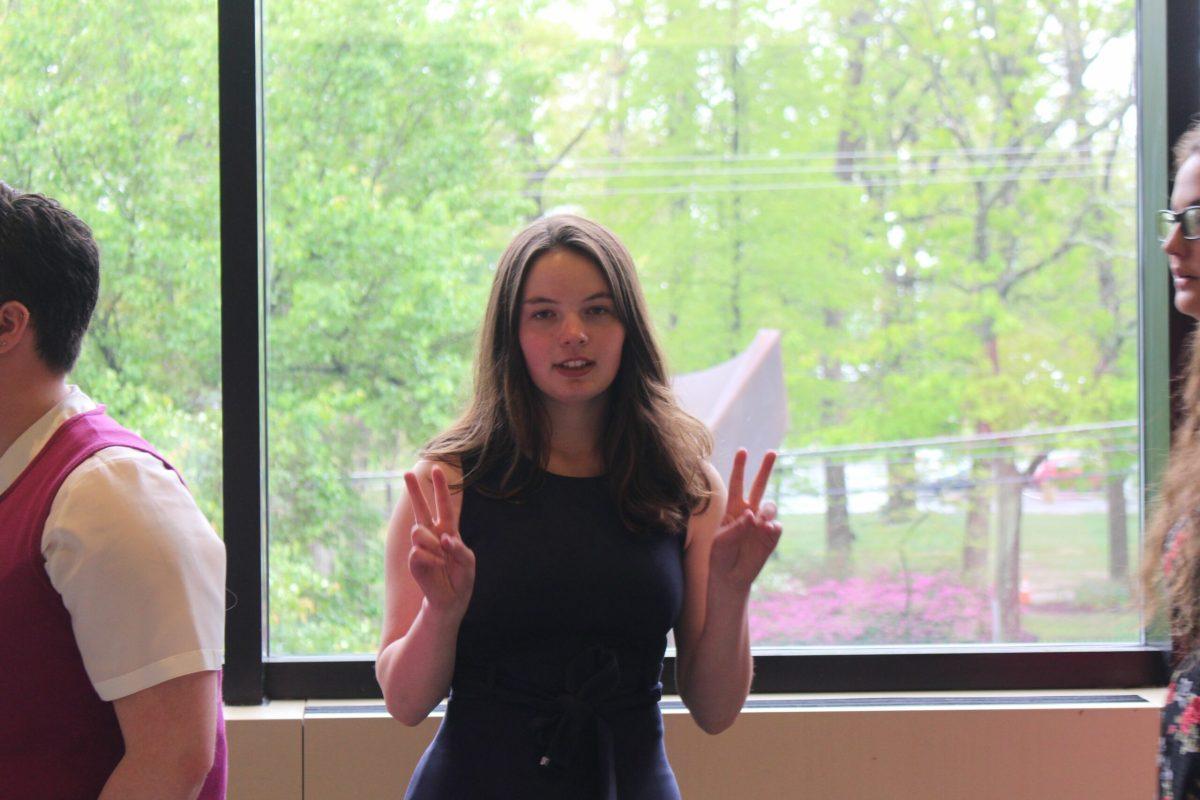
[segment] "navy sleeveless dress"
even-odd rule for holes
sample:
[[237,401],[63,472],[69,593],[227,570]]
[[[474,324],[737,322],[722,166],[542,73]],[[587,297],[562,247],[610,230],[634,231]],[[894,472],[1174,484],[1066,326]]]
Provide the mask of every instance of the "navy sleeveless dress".
[[667,634],[677,621],[683,603],[683,535],[657,531],[629,532],[621,524],[605,478],[569,478],[539,471],[533,488],[512,501],[495,497],[494,475],[464,492],[460,522],[460,534],[476,555],[476,579],[472,597],[460,629],[450,695],[442,725],[415,771],[406,795],[409,800],[677,800],[680,794],[663,746],[660,681]]

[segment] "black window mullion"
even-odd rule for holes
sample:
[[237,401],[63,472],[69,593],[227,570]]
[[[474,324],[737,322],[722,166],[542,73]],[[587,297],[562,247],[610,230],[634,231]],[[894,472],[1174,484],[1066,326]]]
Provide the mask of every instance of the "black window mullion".
[[259,100],[260,72],[259,3],[255,0],[219,0],[218,19],[221,258],[221,299],[224,537],[227,551],[227,596],[229,608],[226,616],[224,698],[229,704],[254,705],[264,700],[265,606],[265,447],[263,363],[265,348],[263,303],[262,158]]

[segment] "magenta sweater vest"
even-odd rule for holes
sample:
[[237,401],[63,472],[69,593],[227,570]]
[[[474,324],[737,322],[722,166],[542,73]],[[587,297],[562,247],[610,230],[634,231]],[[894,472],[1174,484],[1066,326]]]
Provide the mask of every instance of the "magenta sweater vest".
[[[72,631],[70,615],[49,579],[41,551],[43,529],[58,490],[74,468],[100,450],[117,445],[155,455],[167,469],[173,469],[145,441],[118,425],[99,408],[70,418],[54,434],[7,491],[0,495],[0,798],[43,798],[47,800],[90,800],[97,797],[125,750],[113,704],[99,699],[88,677]],[[200,800],[221,800],[225,797],[226,755],[223,709],[218,699],[218,726],[214,765],[199,796]]]

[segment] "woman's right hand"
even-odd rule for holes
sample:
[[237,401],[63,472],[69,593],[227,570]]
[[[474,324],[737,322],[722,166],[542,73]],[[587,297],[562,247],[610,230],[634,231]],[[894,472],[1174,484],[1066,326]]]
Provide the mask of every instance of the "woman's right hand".
[[409,570],[425,598],[426,603],[434,610],[461,616],[465,613],[472,593],[475,575],[475,558],[473,553],[464,543],[452,520],[449,486],[441,467],[433,466],[431,473],[433,488],[433,507],[436,511],[436,517],[430,512],[430,505],[415,473],[407,471],[404,476],[415,520],[411,533],[412,544],[408,561]]

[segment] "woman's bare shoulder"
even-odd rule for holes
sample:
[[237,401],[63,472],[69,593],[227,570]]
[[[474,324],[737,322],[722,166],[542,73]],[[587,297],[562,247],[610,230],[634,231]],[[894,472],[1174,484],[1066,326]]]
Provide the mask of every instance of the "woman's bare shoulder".
[[727,494],[725,484],[719,473],[708,461],[703,461],[702,468],[709,487],[709,496],[701,506],[693,512],[689,520],[685,547],[689,547],[699,537],[707,540],[715,531],[724,512]]
[[446,460],[422,458],[413,466],[412,471],[421,481],[431,481],[434,467],[439,468],[452,488],[462,482],[462,468],[460,459],[450,455]]

